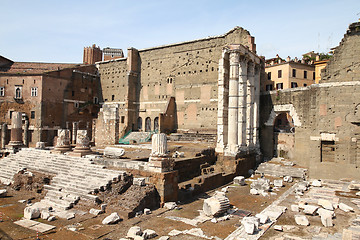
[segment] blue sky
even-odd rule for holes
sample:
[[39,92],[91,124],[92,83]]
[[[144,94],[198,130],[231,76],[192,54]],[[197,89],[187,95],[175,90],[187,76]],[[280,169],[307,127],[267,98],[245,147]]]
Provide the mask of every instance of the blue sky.
[[94,43],[103,48],[108,47],[121,48],[125,50],[131,46],[139,49],[224,34],[235,26],[240,26],[248,30],[255,39],[259,56],[263,54],[267,58],[274,57],[277,53],[284,58],[288,56],[294,57],[313,50],[317,52],[327,52],[330,48],[338,45],[346,31],[349,24],[356,21],[360,18],[360,1],[356,0],[270,1],[245,1],[241,0],[227,1],[184,0],[178,1],[164,0],[134,0],[130,1],[112,0],[99,1],[87,0],[64,0],[60,1],[38,0],[0,0],[0,55],[16,61],[51,62],[65,62],[82,63],[83,48]]

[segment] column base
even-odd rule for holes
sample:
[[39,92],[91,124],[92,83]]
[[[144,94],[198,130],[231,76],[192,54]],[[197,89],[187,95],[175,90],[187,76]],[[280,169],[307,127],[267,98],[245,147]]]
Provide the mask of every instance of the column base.
[[162,173],[166,172],[170,172],[173,171],[174,163],[174,162],[171,158],[165,157],[150,157],[149,160],[149,171],[154,172]]
[[79,148],[75,147],[72,153],[71,151],[69,154],[69,156],[73,156],[80,157],[91,154],[93,153],[89,147],[87,148]]
[[63,153],[71,151],[71,147],[70,145],[68,146],[56,147],[52,150],[50,152],[52,153],[63,154]]

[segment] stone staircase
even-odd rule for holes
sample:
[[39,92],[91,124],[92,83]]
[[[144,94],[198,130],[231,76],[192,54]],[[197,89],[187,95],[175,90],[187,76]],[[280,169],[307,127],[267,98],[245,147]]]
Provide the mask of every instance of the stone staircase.
[[50,185],[43,186],[47,191],[45,198],[41,200],[41,203],[56,210],[66,210],[73,207],[80,199],[88,200],[97,202],[99,198],[92,194],[107,188],[113,182],[119,181],[126,176],[126,172],[106,169],[103,165],[94,165],[89,159],[58,154],[51,154],[50,151],[30,148],[24,148],[19,152],[8,156],[0,160],[0,181],[5,184],[11,183],[14,175],[20,170],[25,168],[29,171],[37,171],[54,175]]

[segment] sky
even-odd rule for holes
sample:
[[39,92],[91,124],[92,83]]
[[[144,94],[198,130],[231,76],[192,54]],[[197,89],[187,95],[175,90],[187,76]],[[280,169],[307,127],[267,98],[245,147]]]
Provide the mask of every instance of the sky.
[[126,48],[133,47],[139,49],[174,43],[224,34],[236,26],[243,27],[254,36],[258,54],[270,59],[277,54],[284,58],[288,56],[301,58],[302,54],[311,51],[327,53],[332,47],[337,46],[346,32],[348,25],[359,20],[360,16],[360,0],[305,0],[301,1],[291,0],[284,1],[276,0],[247,1],[241,0],[183,0],[179,1],[165,0],[134,0],[130,1],[116,0],[95,1],[91,0],[64,0],[60,1],[40,0],[0,0],[0,55],[15,61],[30,62],[82,63],[83,48],[95,44],[102,48],[109,47],[123,49],[126,54]]

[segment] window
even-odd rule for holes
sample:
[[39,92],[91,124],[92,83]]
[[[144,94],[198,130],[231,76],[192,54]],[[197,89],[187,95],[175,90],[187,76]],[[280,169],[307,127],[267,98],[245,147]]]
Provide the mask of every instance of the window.
[[292,77],[296,78],[296,69],[292,69]]
[[115,99],[115,95],[112,95],[112,101],[116,100]]
[[267,79],[270,80],[271,80],[271,72],[268,72],[267,75]]
[[75,94],[75,91],[72,91],[72,96],[76,95]]
[[273,84],[267,84],[266,87],[266,91],[269,91],[273,90]]
[[31,119],[35,119],[35,111],[31,111]]
[[98,97],[94,97],[93,102],[94,104],[98,104],[99,102]]
[[5,94],[5,87],[0,87],[0,96],[4,96]]
[[32,87],[31,90],[31,95],[32,97],[36,97],[37,96],[37,92],[38,88],[36,87]]
[[304,87],[308,86],[306,85],[308,84],[303,84]]
[[313,72],[313,80],[315,80],[315,72]]
[[15,86],[15,99],[21,99],[22,97],[22,86]]
[[125,121],[125,116],[121,116],[121,123],[124,123]]
[[74,102],[74,106],[75,108],[79,108],[79,102],[75,101],[77,102]]
[[282,70],[278,70],[278,78],[282,78]]
[[307,71],[305,69],[304,74],[304,79],[307,79]]
[[297,88],[298,86],[299,85],[295,82],[291,82],[291,88]]
[[276,85],[276,89],[283,89],[283,83],[277,83]]

